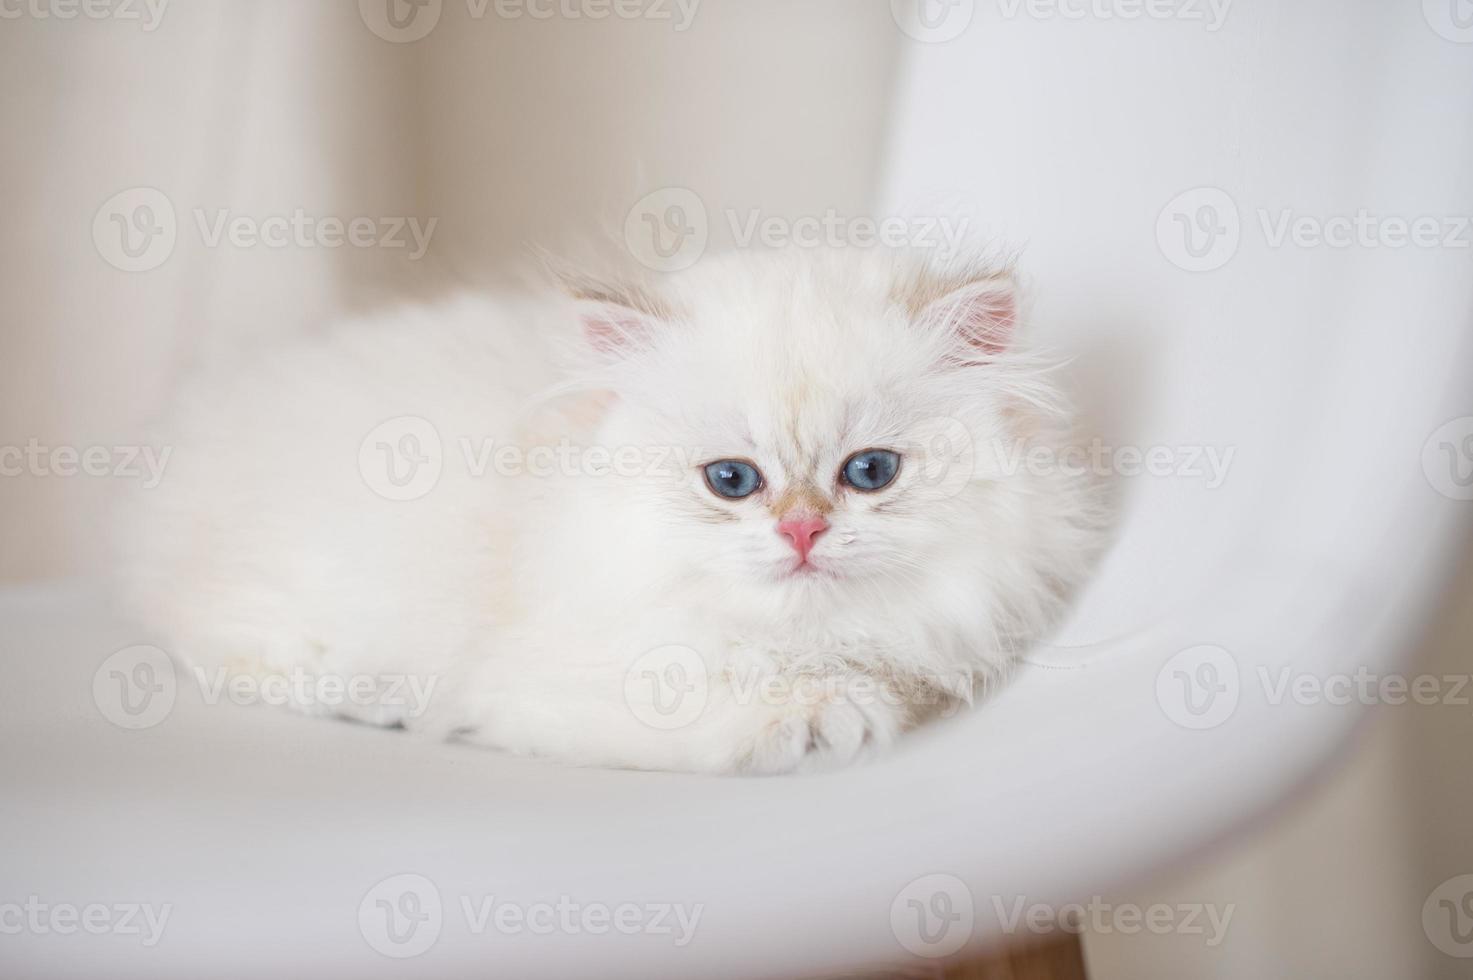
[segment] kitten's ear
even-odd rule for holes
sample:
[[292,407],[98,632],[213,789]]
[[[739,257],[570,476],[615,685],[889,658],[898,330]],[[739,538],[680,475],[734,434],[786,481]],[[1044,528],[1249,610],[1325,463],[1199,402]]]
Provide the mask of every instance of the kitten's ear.
[[585,339],[593,350],[603,355],[622,356],[647,347],[656,334],[660,320],[652,313],[620,303],[605,300],[579,299],[576,304]]
[[670,310],[652,291],[633,283],[599,281],[585,276],[565,274],[560,275],[564,289],[573,300],[585,339],[593,350],[604,356],[623,356],[648,347],[661,328],[672,319]]
[[986,357],[994,357],[1009,348],[1017,318],[1018,292],[1016,281],[1010,274],[975,280],[955,288],[927,304],[917,316],[917,322],[927,328],[941,331],[956,337]]

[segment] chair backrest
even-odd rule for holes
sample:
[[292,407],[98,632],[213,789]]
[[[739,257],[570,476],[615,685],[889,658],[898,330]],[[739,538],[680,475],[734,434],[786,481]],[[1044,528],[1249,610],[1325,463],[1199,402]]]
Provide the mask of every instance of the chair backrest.
[[1231,567],[1304,561],[1375,590],[1389,567],[1438,571],[1472,510],[1473,459],[1473,402],[1473,226],[1473,18],[1460,18],[1458,0],[1405,4],[1317,2],[1278,4],[919,0],[891,130],[886,198],[889,210],[916,215],[970,215],[973,231],[1023,248],[1022,269],[1034,288],[1036,332],[1074,357],[1083,408],[1103,447],[1138,449],[1104,455],[1122,494],[1117,545],[1059,644],[1059,656],[1144,629],[1211,594]]

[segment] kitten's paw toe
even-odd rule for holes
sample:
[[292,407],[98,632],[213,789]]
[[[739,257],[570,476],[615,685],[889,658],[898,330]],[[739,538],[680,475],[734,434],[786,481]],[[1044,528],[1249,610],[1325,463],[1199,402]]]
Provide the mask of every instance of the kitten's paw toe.
[[847,764],[872,749],[887,744],[897,736],[903,727],[904,711],[888,703],[855,701],[842,697],[829,697],[815,704],[787,706],[761,730],[751,751],[745,768],[754,773],[771,774],[799,771],[822,771]]
[[836,761],[846,761],[859,753],[870,735],[871,723],[863,708],[847,702],[837,702],[826,706],[814,714],[810,721],[811,741],[810,756],[830,756]]
[[820,771],[840,767],[892,742],[899,735],[904,723],[904,711],[890,704],[838,701],[823,706],[811,719],[811,747],[800,762],[799,769],[803,771]]
[[765,774],[777,774],[793,771],[810,750],[812,735],[807,717],[797,714],[789,714],[770,722],[757,738],[751,752],[747,768],[754,773]]

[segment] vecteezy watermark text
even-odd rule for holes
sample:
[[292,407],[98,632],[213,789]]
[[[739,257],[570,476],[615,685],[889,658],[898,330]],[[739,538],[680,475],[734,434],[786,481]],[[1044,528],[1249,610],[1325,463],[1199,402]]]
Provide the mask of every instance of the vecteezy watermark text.
[[1236,455],[1237,446],[1224,447],[1195,445],[1113,446],[1096,437],[1089,444],[1057,447],[1020,440],[993,443],[998,469],[1005,477],[1025,472],[1038,476],[1060,473],[1067,476],[1102,476],[1171,478],[1203,481],[1207,489],[1217,489],[1223,485]]
[[173,447],[167,446],[126,445],[54,446],[44,444],[33,436],[23,445],[0,445],[0,477],[17,477],[25,475],[41,478],[62,478],[78,476],[141,479],[144,489],[154,489],[163,478]]
[[24,18],[67,21],[81,18],[94,21],[107,20],[138,23],[143,32],[153,32],[160,24],[171,0],[0,0],[0,20],[16,20]]
[[260,704],[311,709],[397,709],[396,716],[416,719],[427,710],[439,681],[439,676],[400,673],[352,674],[312,673],[299,667],[263,674],[237,674],[220,667],[210,672],[197,666],[190,669],[206,704],[215,704],[224,701],[240,705]]
[[821,214],[792,217],[765,214],[758,207],[743,211],[729,209],[725,212],[736,247],[748,248],[754,244],[772,248],[795,246],[799,248],[842,247],[871,248],[879,246],[894,248],[935,249],[944,255],[957,253],[965,238],[971,220],[965,216],[846,216],[832,208]]
[[236,248],[251,248],[260,245],[269,248],[337,248],[345,245],[356,248],[408,249],[406,256],[411,262],[420,259],[426,252],[438,222],[434,216],[425,220],[412,216],[375,217],[361,216],[347,218],[310,215],[300,206],[289,215],[273,215],[262,218],[234,213],[228,209],[193,209],[193,215],[202,241],[206,247],[214,248],[225,242]]
[[0,935],[70,935],[81,932],[93,935],[137,936],[142,947],[152,948],[160,941],[173,910],[171,902],[156,906],[150,903],[88,903],[80,906],[69,902],[46,902],[36,895],[31,895],[23,902],[0,902]]
[[[464,0],[466,15],[475,22],[492,15],[501,20],[541,22],[550,21],[602,21],[610,19],[668,24],[675,33],[689,30],[702,0]],[[359,0],[360,18],[372,33],[391,43],[412,43],[429,35],[439,22],[445,6],[444,0]]]
[[1222,28],[1234,0],[997,0],[998,9],[1006,21],[1024,17],[1035,20],[1098,21],[1133,21],[1144,20],[1201,23],[1206,31],[1214,33]]
[[610,19],[669,22],[674,32],[683,32],[689,29],[697,13],[701,0],[467,0],[467,8],[473,18],[483,18],[489,9],[498,18],[508,20],[526,19],[544,21],[557,19],[598,21]]
[[1059,906],[1029,901],[1019,895],[1006,903],[1000,896],[992,896],[993,907],[1005,934],[1014,935],[1023,932],[1039,935],[1048,935],[1056,932],[1135,935],[1145,931],[1155,935],[1176,935],[1203,936],[1206,947],[1217,947],[1224,939],[1237,906],[1231,903],[1223,906],[1207,903],[1157,903],[1144,907],[1130,903],[1112,903],[1097,895],[1082,903],[1069,903]]
[[664,902],[611,902],[580,900],[564,893],[553,900],[525,900],[491,894],[461,894],[448,902],[428,876],[412,874],[396,874],[374,884],[364,895],[357,910],[360,933],[369,947],[386,956],[403,959],[420,955],[433,946],[455,912],[459,914],[459,927],[474,937],[486,934],[548,936],[601,935],[652,936],[682,949],[693,940],[704,911],[704,903]]

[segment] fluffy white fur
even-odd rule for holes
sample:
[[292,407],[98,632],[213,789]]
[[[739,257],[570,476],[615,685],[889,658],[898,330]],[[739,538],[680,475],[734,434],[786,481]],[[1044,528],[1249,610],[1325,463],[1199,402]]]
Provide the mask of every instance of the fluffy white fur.
[[[1084,569],[1092,538],[1088,488],[1066,472],[1004,467],[1021,445],[1059,448],[1067,421],[1047,372],[1018,335],[1011,277],[980,262],[939,267],[916,255],[875,251],[798,251],[726,255],[648,284],[569,279],[555,298],[527,302],[471,297],[344,322],[321,336],[275,346],[192,383],[162,435],[175,450],[165,479],[128,523],[127,589],[131,606],[190,663],[258,677],[292,671],[352,678],[435,678],[430,708],[344,706],[340,713],[578,763],[718,772],[775,772],[838,763],[883,745],[940,708],[970,700],[974,684],[1001,674]],[[360,446],[375,426],[403,415],[427,419],[441,437],[443,472],[435,488],[416,500],[385,500],[360,468]],[[829,509],[830,529],[816,539],[811,569],[794,574],[794,551],[775,529],[776,513],[796,501]],[[901,475],[887,489],[861,494],[836,479],[849,454],[873,446],[902,452]],[[745,501],[722,500],[705,485],[699,464],[733,456],[756,462],[767,484]],[[573,446],[574,472],[508,475],[493,461],[496,447]],[[673,644],[679,671],[668,678],[700,709],[673,728],[655,713]],[[637,476],[597,465],[621,447],[641,460]]]

